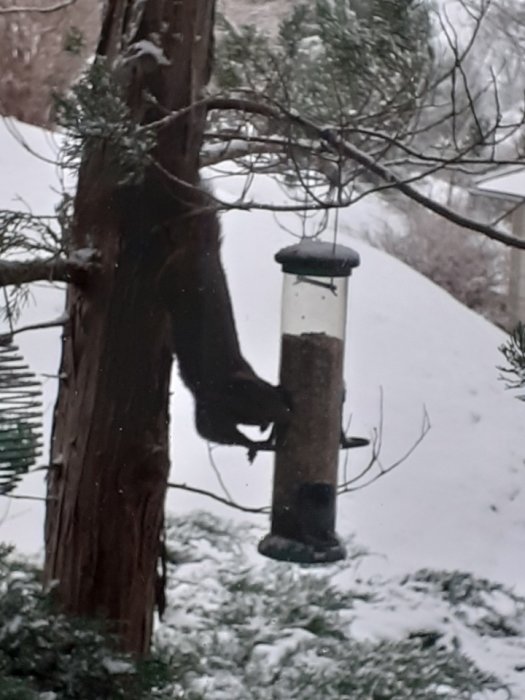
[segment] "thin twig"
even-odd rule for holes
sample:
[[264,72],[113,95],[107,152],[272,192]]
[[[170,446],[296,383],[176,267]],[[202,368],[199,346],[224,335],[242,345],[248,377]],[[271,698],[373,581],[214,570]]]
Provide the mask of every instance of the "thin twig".
[[182,483],[173,483],[171,482],[167,484],[168,488],[171,488],[183,490],[208,497],[223,504],[243,512],[258,514],[268,514],[270,511],[270,507],[266,506],[258,508],[247,507],[237,503],[234,501],[220,496],[212,492]]
[[[369,171],[383,180],[390,186],[400,191],[409,198],[444,218],[464,228],[478,232],[507,246],[525,249],[525,240],[509,235],[488,225],[465,216],[434,200],[430,197],[421,192],[390,169],[382,165],[368,154],[344,139],[338,134],[337,130],[319,126],[293,110],[289,110],[279,105],[262,104],[255,99],[233,98],[221,98],[210,99],[208,103],[208,109],[235,110],[260,114],[282,120],[287,120],[304,129],[307,134],[313,135],[333,149],[335,153],[340,153],[362,165]],[[234,208],[247,208],[235,203]],[[274,210],[280,209],[273,206]],[[272,208],[269,204],[268,209]]]
[[[29,325],[11,329],[8,333],[0,335],[0,345],[11,338],[15,335],[27,331],[38,330],[56,327],[62,327],[67,322],[68,318],[66,314],[64,314],[56,319],[45,322]],[[51,375],[54,377],[59,375]]]
[[36,501],[47,502],[53,500],[57,500],[52,497],[43,497],[35,496],[23,495],[4,493],[0,493],[0,497],[3,497],[16,500],[31,500]]
[[[365,488],[375,482],[395,469],[408,459],[411,456],[427,435],[431,428],[431,422],[426,407],[423,407],[423,412],[422,425],[419,436],[403,455],[387,467],[383,467],[379,459],[379,451],[373,446],[372,458],[366,468],[356,477],[345,483],[339,485],[338,490],[338,494],[342,494],[356,491]],[[379,471],[369,480],[354,486],[350,486],[362,478],[365,474],[369,472],[374,464],[378,465]]]
[[207,441],[207,447],[209,458],[210,463],[215,474],[219,484],[223,491],[227,499],[231,502],[233,499],[228,489],[216,464],[215,460],[213,456],[213,447],[211,443]]

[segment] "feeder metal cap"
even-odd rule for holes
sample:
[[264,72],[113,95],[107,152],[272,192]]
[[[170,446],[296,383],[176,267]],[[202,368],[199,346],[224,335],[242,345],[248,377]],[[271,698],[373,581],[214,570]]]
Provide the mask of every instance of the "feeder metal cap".
[[275,260],[282,265],[283,272],[301,275],[308,275],[322,277],[347,277],[351,275],[351,271],[360,264],[360,258],[358,253],[349,247],[328,242],[310,239],[305,239],[298,244],[281,249],[275,256]]

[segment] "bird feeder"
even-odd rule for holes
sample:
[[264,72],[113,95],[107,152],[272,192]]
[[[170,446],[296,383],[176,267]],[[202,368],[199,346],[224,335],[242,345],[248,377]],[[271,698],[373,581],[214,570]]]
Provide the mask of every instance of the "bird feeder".
[[[345,550],[335,532],[335,525],[338,461],[342,433],[343,375],[343,359],[346,321],[348,277],[360,261],[357,253],[348,247],[312,240],[305,240],[298,244],[283,249],[275,255],[283,270],[282,325],[280,383],[290,401],[292,412],[290,423],[277,431],[273,491],[271,531],[259,544],[259,553],[275,559],[303,563],[320,563],[336,561],[345,557]],[[347,447],[367,443],[358,439],[355,445],[347,443]]]

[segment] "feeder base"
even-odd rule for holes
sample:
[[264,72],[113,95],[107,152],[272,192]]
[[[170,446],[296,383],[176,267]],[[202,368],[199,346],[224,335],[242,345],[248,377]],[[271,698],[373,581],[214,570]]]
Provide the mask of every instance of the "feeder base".
[[336,537],[332,542],[325,544],[321,543],[309,544],[295,540],[290,539],[274,534],[268,534],[259,542],[258,549],[259,553],[265,556],[276,560],[290,562],[306,564],[316,564],[329,563],[341,560],[346,557],[346,550]]

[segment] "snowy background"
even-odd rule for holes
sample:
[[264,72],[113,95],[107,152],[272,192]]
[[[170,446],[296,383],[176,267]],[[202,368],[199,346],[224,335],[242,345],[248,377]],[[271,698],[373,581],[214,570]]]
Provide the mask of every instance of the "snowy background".
[[[380,229],[384,220],[401,228],[403,219],[372,195],[339,216],[338,241],[358,249],[362,260],[351,281],[345,372],[347,388],[346,418],[352,417],[349,434],[369,436],[379,423],[382,391],[384,426],[381,459],[385,467],[403,455],[419,435],[424,409],[429,413],[432,429],[413,455],[394,472],[363,490],[340,497],[338,504],[338,533],[370,551],[355,567],[345,567],[342,583],[379,576],[389,594],[367,615],[360,632],[366,637],[373,629],[407,627],[407,610],[419,610],[417,618],[437,619],[445,614],[442,604],[417,602],[418,592],[400,593],[398,576],[426,567],[463,570],[504,583],[525,595],[525,568],[522,557],[525,546],[525,454],[522,437],[525,409],[498,380],[499,346],[505,339],[504,334],[408,267],[358,240],[362,233]],[[231,212],[223,216],[223,250],[243,352],[258,373],[275,383],[278,369],[281,273],[273,258],[277,249],[294,241],[289,231],[301,232],[301,221],[288,213],[275,218],[270,212]],[[0,207],[28,206],[34,213],[51,213],[60,188],[55,166],[56,141],[43,131],[4,120],[0,125]],[[172,389],[172,480],[222,493],[210,463],[207,444],[194,432],[192,399],[175,372]],[[272,457],[261,454],[250,466],[244,449],[220,447],[212,455],[233,498],[248,506],[263,506],[271,500]],[[0,541],[13,542],[21,552],[41,555],[44,508],[40,502],[1,499],[0,504]],[[33,369],[43,375],[46,441],[49,435],[57,382],[48,376],[58,371],[59,332],[55,329],[19,334],[16,341]],[[173,489],[168,496],[167,511],[179,515],[196,508],[256,525],[261,535],[269,528],[265,516],[246,516],[205,498]],[[522,642],[494,651],[493,640],[476,654],[488,670],[499,670],[513,685],[525,683],[516,669],[517,659],[523,652]],[[34,284],[32,297],[19,324],[59,317],[63,307],[62,291]],[[260,178],[250,196],[261,202],[284,196],[272,181]],[[44,495],[42,472],[27,476],[16,492],[25,495]],[[366,450],[352,450],[347,467],[350,474],[357,473],[370,457]],[[215,183],[220,196],[234,198],[240,184],[231,176]],[[501,615],[514,615],[511,600],[500,597]],[[27,147],[50,160],[35,159]],[[248,545],[256,563],[255,540]],[[392,596],[402,608],[391,605]]]
[[[380,555],[382,565],[400,571],[422,566],[462,568],[513,585],[525,594],[525,568],[520,557],[525,545],[525,454],[521,437],[525,421],[524,407],[498,382],[499,346],[505,339],[504,334],[403,264],[357,240],[361,232],[377,229],[385,217],[403,224],[382,202],[370,197],[340,216],[338,240],[359,250],[361,263],[351,281],[345,372],[347,387],[347,416],[352,416],[350,434],[368,436],[379,423],[382,390],[384,422],[382,462],[387,465],[401,456],[418,436],[425,406],[433,428],[409,460],[373,486],[341,498],[338,505],[338,528],[341,534],[355,533],[359,542]],[[275,382],[278,370],[281,273],[273,258],[276,251],[294,240],[279,224],[299,234],[302,222],[292,214],[279,215],[279,223],[270,212],[231,212],[223,217],[224,244],[223,249],[243,352],[259,374]],[[36,213],[52,211],[59,185],[54,165],[34,157],[12,136],[15,130],[32,150],[53,161],[58,147],[52,136],[37,129],[5,121],[0,126],[0,206],[8,208],[24,203]],[[221,492],[209,463],[208,447],[194,431],[192,399],[175,374],[172,389],[172,480]],[[271,498],[271,456],[261,454],[251,466],[242,448],[215,448],[213,456],[234,499],[248,505],[266,505]],[[5,541],[14,541],[25,553],[41,551],[43,506],[4,500],[0,536]],[[19,334],[17,342],[35,372],[49,374],[57,373],[60,333],[55,329]],[[62,292],[37,284],[20,324],[59,317],[63,306]],[[197,506],[245,519],[202,497],[177,491],[169,493],[168,510],[178,513]],[[44,376],[46,439],[49,433],[56,388],[54,380]],[[284,196],[270,180],[260,180],[251,196],[259,202]],[[42,477],[33,474],[18,489],[23,494],[42,493]],[[349,456],[349,473],[356,473],[370,455],[354,449]],[[234,197],[238,184],[235,178],[220,179],[220,195]]]

